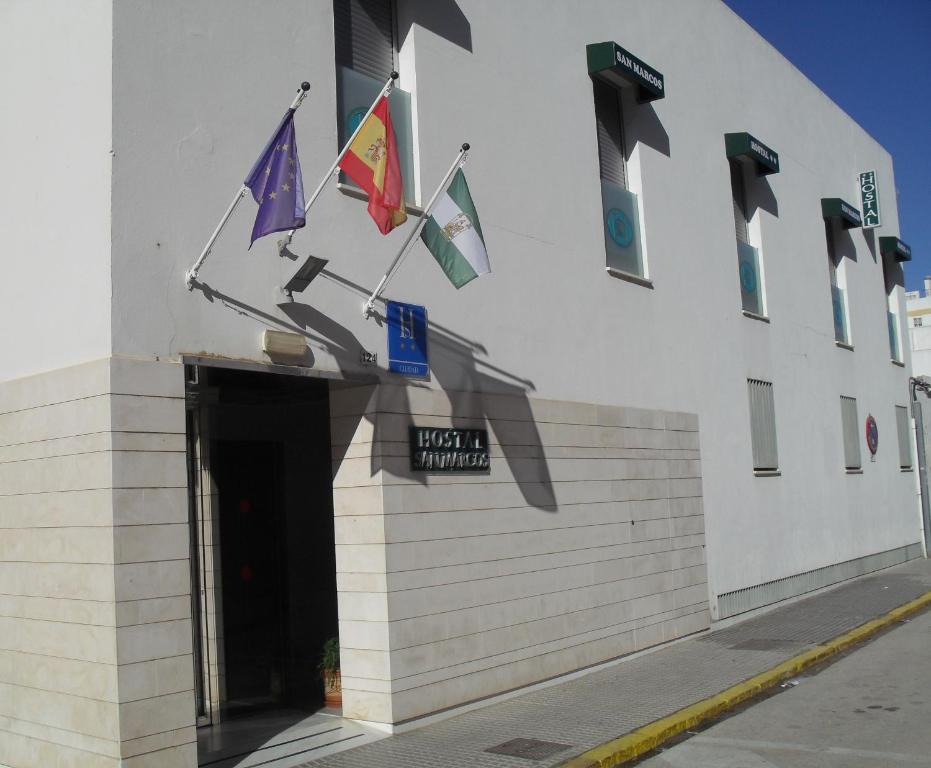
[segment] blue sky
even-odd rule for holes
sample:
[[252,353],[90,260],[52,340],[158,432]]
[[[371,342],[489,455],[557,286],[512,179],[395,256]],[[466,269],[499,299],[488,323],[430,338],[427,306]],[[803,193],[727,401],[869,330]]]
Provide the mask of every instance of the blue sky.
[[[730,6],[891,153],[894,160],[901,239],[912,247],[913,261],[905,265],[906,286],[910,291],[920,288],[925,275],[931,276],[931,0],[731,0],[724,0]],[[891,191],[880,189],[880,207],[891,198]]]

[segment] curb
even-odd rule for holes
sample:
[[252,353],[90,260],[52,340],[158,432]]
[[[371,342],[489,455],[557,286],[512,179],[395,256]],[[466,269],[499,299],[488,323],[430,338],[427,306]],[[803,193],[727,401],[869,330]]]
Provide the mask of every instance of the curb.
[[708,698],[686,707],[559,764],[556,768],[609,768],[626,763],[658,747],[676,735],[724,712],[770,689],[785,679],[796,675],[805,669],[863,641],[890,625],[931,605],[931,590],[923,595],[857,627]]

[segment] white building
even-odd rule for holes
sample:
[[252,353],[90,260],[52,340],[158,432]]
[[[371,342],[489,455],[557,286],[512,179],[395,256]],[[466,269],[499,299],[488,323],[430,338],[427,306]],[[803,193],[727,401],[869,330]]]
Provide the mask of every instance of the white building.
[[924,278],[924,295],[919,291],[908,291],[906,295],[908,330],[914,375],[931,375],[931,316],[931,278]]
[[[403,0],[331,0],[13,2],[0,7],[5,219],[0,308],[6,330],[0,379],[0,766],[196,766],[196,728],[260,706],[319,707],[317,662],[324,639],[340,636],[344,716],[384,724],[402,723],[705,629],[710,622],[922,554],[905,413],[911,351],[899,341],[905,308],[898,252],[881,253],[880,237],[899,238],[891,156],[720,1],[691,0],[564,3]],[[290,248],[330,260],[326,270],[290,302],[279,291],[301,264],[279,255],[273,235],[247,248],[256,205],[246,198],[223,231],[191,292],[183,278],[302,80],[313,85],[294,121],[307,194],[330,166],[354,109],[366,107],[393,67],[401,73],[392,106],[411,211],[426,203],[463,140],[473,146],[465,169],[494,271],[456,291],[418,242],[384,295],[428,308],[430,376],[412,379],[386,370],[386,324],[359,311],[418,217],[383,238],[352,186],[326,188]],[[410,426],[488,430],[490,469],[466,474],[412,471]],[[879,230],[860,228],[860,173],[873,170],[883,211]],[[303,349],[297,357],[263,352],[266,330],[298,334]],[[869,414],[879,428],[874,456],[863,432]]]

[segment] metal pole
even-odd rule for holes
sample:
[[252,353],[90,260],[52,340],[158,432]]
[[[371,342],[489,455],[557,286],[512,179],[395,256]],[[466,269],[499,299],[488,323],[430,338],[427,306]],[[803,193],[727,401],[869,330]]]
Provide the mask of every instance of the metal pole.
[[374,302],[386,285],[392,275],[392,272],[408,251],[415,238],[419,235],[429,218],[433,208],[440,196],[446,191],[454,173],[465,161],[470,145],[467,143],[463,143],[456,158],[425,208],[418,224],[409,235],[397,255],[391,263],[378,285],[363,307],[363,316],[366,320],[374,311]]
[[[337,157],[307,202],[304,209],[305,215],[319,196],[330,179],[337,171],[340,162],[349,149],[351,145],[382,97],[390,93],[396,80],[399,76],[396,71],[392,71],[381,91],[359,123],[339,153]],[[296,229],[290,229],[282,243],[282,247],[290,244]]]
[[929,506],[927,470],[926,457],[927,459],[922,411],[922,407],[917,397],[916,386],[912,383],[912,411],[915,423],[919,487],[925,549],[926,558],[931,550],[931,504]]
[[[209,254],[213,245],[239,203],[248,191],[248,187],[244,185],[237,192],[225,213],[204,247],[200,255],[191,268],[185,274],[185,282],[188,290],[192,290],[194,282],[198,276],[199,270]],[[310,84],[305,80],[301,85],[289,108],[296,110],[301,104],[310,89]]]
[[233,212],[248,190],[244,184],[238,191],[229,206],[195,263],[186,273],[185,278],[186,285],[189,291],[193,289],[193,283],[196,279],[200,268],[209,254],[214,243],[231,216]]

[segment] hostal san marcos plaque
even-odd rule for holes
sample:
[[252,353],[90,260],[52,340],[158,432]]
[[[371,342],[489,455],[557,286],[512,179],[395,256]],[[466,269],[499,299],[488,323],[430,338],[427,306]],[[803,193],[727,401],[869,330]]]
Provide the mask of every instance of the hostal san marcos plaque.
[[488,438],[487,429],[465,429],[410,426],[410,446],[411,470],[422,472],[468,472],[485,471],[489,470]]

